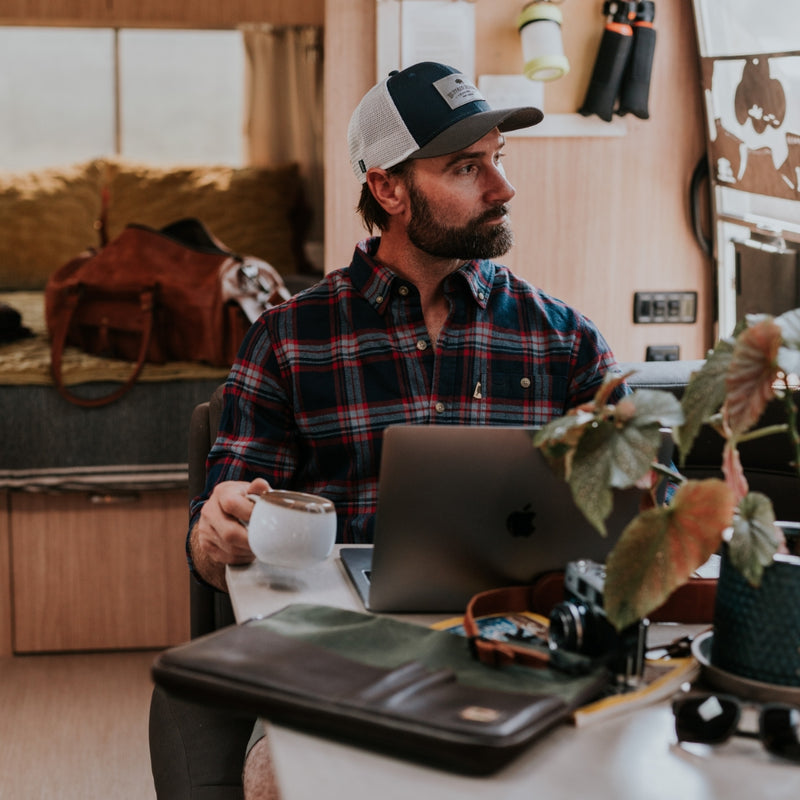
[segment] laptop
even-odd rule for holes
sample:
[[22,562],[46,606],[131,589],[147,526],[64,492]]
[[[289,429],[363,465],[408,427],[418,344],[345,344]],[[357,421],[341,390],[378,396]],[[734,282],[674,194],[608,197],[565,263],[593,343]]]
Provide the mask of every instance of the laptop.
[[[469,599],[477,592],[509,585],[530,583],[539,574],[564,567],[570,560],[589,559],[603,562],[626,526],[638,513],[642,493],[636,489],[615,491],[614,510],[606,522],[608,535],[603,537],[575,506],[567,483],[555,475],[538,449],[531,444],[536,428],[480,426],[414,425],[390,425],[384,436],[373,547],[341,548],[339,558],[368,611],[381,612],[463,613]],[[665,432],[659,460],[669,464],[672,453],[672,438]]]

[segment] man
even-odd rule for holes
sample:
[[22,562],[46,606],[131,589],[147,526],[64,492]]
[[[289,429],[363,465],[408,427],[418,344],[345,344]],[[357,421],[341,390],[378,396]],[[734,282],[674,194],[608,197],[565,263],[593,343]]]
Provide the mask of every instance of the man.
[[[220,432],[210,455],[206,495],[194,501],[187,550],[194,575],[225,590],[225,566],[253,560],[241,520],[248,520],[252,504],[245,495],[271,486],[318,493],[335,501],[339,541],[366,542],[372,539],[383,429],[392,422],[539,425],[592,397],[614,360],[608,346],[590,321],[561,302],[537,290],[490,260],[506,254],[512,243],[508,205],[515,193],[503,170],[504,132],[537,124],[543,116],[535,107],[491,110],[472,84],[453,68],[427,61],[393,74],[367,93],[354,113],[348,130],[351,164],[363,187],[359,210],[369,230],[376,226],[382,234],[359,245],[349,267],[328,274],[319,284],[262,315],[247,335],[227,382]],[[246,797],[268,788],[258,777],[250,788],[247,775],[264,775],[265,741],[252,749],[246,772]]]

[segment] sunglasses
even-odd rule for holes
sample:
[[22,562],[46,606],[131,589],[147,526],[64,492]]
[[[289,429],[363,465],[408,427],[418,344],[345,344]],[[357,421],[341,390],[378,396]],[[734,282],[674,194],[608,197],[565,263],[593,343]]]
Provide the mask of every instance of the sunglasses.
[[777,703],[771,703],[760,706],[758,732],[739,730],[739,725],[742,714],[742,705],[738,699],[732,696],[719,694],[691,695],[674,700],[672,705],[678,742],[687,742],[709,744],[721,744],[734,735],[760,739],[767,752],[800,764],[800,707]]

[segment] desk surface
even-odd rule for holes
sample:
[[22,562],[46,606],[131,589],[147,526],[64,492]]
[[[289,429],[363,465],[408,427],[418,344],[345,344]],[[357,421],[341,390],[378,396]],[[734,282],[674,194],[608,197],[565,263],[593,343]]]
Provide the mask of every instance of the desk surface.
[[[545,736],[504,769],[487,779],[461,776],[366,751],[271,724],[270,739],[283,800],[307,800],[323,793],[328,800],[406,800],[413,796],[443,800],[518,800],[536,795],[549,800],[584,797],[602,800],[705,800],[720,798],[768,797],[772,800],[796,800],[800,791],[799,767],[772,758],[756,740],[736,738],[717,748],[677,745],[668,704],[662,703],[580,729],[565,725]],[[228,583],[237,620],[269,614],[293,602],[311,602],[364,611],[336,556],[305,574],[301,584],[276,589],[262,565],[228,568]],[[427,624],[436,617],[406,615],[402,618]]]

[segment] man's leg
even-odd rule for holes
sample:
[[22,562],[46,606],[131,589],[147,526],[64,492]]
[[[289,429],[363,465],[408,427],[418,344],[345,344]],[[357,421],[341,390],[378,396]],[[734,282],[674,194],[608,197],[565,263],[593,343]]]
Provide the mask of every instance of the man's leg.
[[280,795],[274,770],[269,743],[261,721],[257,722],[245,762],[243,781],[245,800],[280,800]]
[[161,800],[187,800],[201,797],[205,800],[241,800],[243,795],[242,772],[247,745],[253,731],[255,719],[231,714],[199,704],[177,699],[159,687],[155,687],[151,701],[150,724],[150,741],[151,763],[157,798]]

